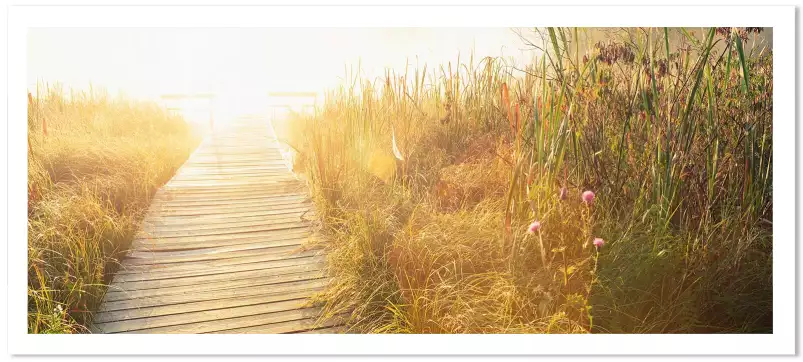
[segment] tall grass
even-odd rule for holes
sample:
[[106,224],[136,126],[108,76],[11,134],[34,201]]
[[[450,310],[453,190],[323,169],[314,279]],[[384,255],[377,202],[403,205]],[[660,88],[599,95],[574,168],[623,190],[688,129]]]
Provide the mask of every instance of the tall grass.
[[[331,90],[315,116],[297,118],[287,141],[298,151],[297,165],[309,178],[328,239],[329,265],[336,282],[321,296],[331,314],[351,311],[351,329],[362,332],[415,333],[591,333],[772,332],[772,49],[746,54],[744,42],[755,42],[757,29],[706,29],[696,35],[684,29],[609,29],[604,41],[591,43],[593,29],[551,28],[534,30],[527,43],[542,50],[541,56],[515,73],[503,59],[471,57],[433,68],[426,66],[373,81],[354,77],[339,89]],[[579,195],[587,189],[597,193],[593,203],[584,203]],[[543,225],[536,233],[525,232],[534,219]],[[601,248],[590,244],[595,237],[606,240]]]
[[180,117],[170,116],[156,105],[109,98],[103,91],[72,92],[68,95],[59,87],[49,87],[29,95],[28,122],[29,151],[28,156],[28,251],[28,333],[65,333],[84,332],[91,317],[90,312],[95,310],[122,254],[130,242],[154,192],[169,179],[198,143],[198,139]]

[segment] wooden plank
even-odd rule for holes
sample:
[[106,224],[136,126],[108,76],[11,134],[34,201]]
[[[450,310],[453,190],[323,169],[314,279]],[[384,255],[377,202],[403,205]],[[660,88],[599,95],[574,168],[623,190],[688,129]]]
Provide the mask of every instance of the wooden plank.
[[190,160],[185,166],[194,168],[201,167],[212,169],[222,167],[262,167],[286,164],[286,160],[280,157],[265,157],[260,160],[253,159],[251,160],[233,159],[232,157],[219,157],[217,158],[209,157],[207,158]]
[[333,332],[341,330],[342,320],[318,326],[314,323],[320,315],[320,309],[309,305],[310,298],[328,285],[323,250],[315,247],[310,221],[316,217],[305,183],[293,174],[279,149],[283,145],[276,141],[264,118],[243,119],[216,131],[200,145],[169,182],[156,193],[128,254],[123,260],[92,323],[92,331],[107,333],[202,333],[230,331],[236,333],[266,331],[270,333]]
[[142,230],[149,233],[162,234],[177,232],[185,232],[189,235],[195,235],[220,230],[243,230],[247,228],[264,226],[269,225],[282,224],[304,220],[314,220],[315,214],[310,210],[289,213],[275,214],[269,218],[262,216],[244,217],[233,220],[225,220],[217,222],[194,221],[190,218],[182,219],[178,218],[171,221],[159,220],[152,220],[144,222],[141,226]]
[[301,245],[311,241],[311,237],[303,234],[299,237],[290,237],[276,240],[264,239],[261,238],[249,243],[228,245],[223,245],[215,243],[204,247],[198,247],[188,248],[181,250],[147,250],[143,248],[136,249],[130,252],[126,255],[126,259],[143,259],[147,260],[152,259],[156,259],[162,262],[169,262],[169,258],[174,257],[197,256],[204,255],[211,256],[254,249],[272,248],[273,247],[293,245]]
[[[192,198],[197,198],[204,196],[211,198],[219,198],[225,195],[229,197],[241,194],[260,194],[264,197],[277,197],[283,194],[296,194],[306,190],[305,186],[295,179],[288,179],[270,182],[250,183],[239,185],[234,185],[222,182],[217,185],[205,185],[201,184],[193,185],[167,185],[159,194],[154,196],[179,196],[186,195]],[[170,198],[171,202],[174,199]]]
[[224,212],[218,212],[210,211],[207,213],[197,213],[181,214],[174,212],[169,212],[157,213],[146,220],[153,223],[168,222],[175,220],[189,221],[218,222],[226,222],[225,219],[239,218],[262,217],[273,215],[292,214],[300,212],[310,211],[314,209],[312,203],[296,203],[285,205],[281,207],[265,208],[267,207],[260,208],[254,207],[250,209],[229,209]]
[[[234,211],[249,211],[260,210],[259,206],[263,206],[261,210],[266,210],[283,209],[289,207],[299,207],[299,205],[311,205],[311,200],[301,197],[272,200],[258,197],[246,199],[232,199],[227,205],[225,200],[198,200],[175,202],[171,204],[158,203],[152,206],[149,211],[153,214],[147,217],[159,216],[159,213],[189,213],[190,216],[193,211],[198,211],[197,214],[209,214],[209,211],[220,210],[220,213],[226,213]],[[199,211],[206,211],[202,213]]]
[[[161,226],[178,224],[193,227],[198,223],[208,224],[221,223],[226,223],[230,224],[239,222],[262,221],[267,219],[308,216],[315,215],[315,211],[311,204],[292,204],[283,206],[285,207],[239,210],[231,209],[226,212],[212,213],[196,215],[179,215],[167,213],[160,215],[151,217],[143,221],[143,225]],[[304,219],[311,219],[307,217]]]
[[320,322],[311,318],[285,322],[273,323],[257,326],[239,328],[214,332],[210,332],[217,334],[242,334],[247,333],[270,334],[278,334],[299,332],[304,331],[308,331],[314,328],[336,326],[343,324],[346,320],[346,318],[342,316],[337,316],[330,319]]
[[196,180],[209,181],[242,180],[256,180],[263,179],[267,177],[275,178],[278,177],[293,177],[285,171],[278,170],[276,171],[262,171],[258,173],[241,173],[237,174],[231,173],[227,173],[185,174],[174,175],[173,181],[192,181]]
[[231,169],[243,169],[247,170],[254,169],[272,169],[284,166],[286,170],[286,161],[282,158],[274,157],[263,159],[259,162],[250,162],[246,165],[237,165],[233,163],[221,163],[219,158],[217,159],[209,157],[209,163],[204,160],[190,158],[185,163],[182,171],[192,171],[196,170],[200,171],[204,170]]
[[171,187],[194,187],[203,186],[226,187],[243,187],[266,186],[274,186],[277,188],[274,192],[270,192],[271,194],[293,190],[297,190],[304,187],[295,182],[299,181],[292,176],[288,176],[285,178],[280,179],[260,180],[253,181],[241,180],[211,181],[204,181],[200,180],[196,181],[171,181]]
[[[224,299],[149,307],[134,309],[129,309],[105,312],[100,312],[93,315],[93,321],[96,323],[104,323],[116,321],[181,314],[192,312],[216,310],[245,306],[265,304],[275,302],[309,298],[323,289],[322,286],[290,292],[273,293],[269,292],[265,294],[246,297],[237,297],[228,299]],[[192,320],[185,320],[184,323],[195,322]]]
[[230,205],[212,205],[202,204],[193,206],[189,205],[185,207],[176,208],[162,207],[155,207],[149,210],[146,218],[157,218],[161,219],[182,218],[186,217],[202,219],[207,218],[227,218],[239,214],[251,214],[255,215],[261,212],[278,212],[295,209],[308,208],[312,207],[310,200],[297,199],[295,200],[278,201],[269,205],[260,206],[258,201],[249,203],[239,204],[234,203]]
[[259,196],[263,197],[272,196],[276,197],[280,196],[296,194],[306,188],[296,180],[287,180],[261,183],[244,183],[239,185],[226,183],[222,183],[216,188],[210,187],[211,183],[203,184],[198,183],[191,187],[185,184],[186,187],[179,189],[167,188],[161,193],[153,197],[161,201],[201,200],[205,199],[212,200],[222,200],[226,198],[236,198],[248,196]]
[[237,177],[229,177],[225,179],[214,178],[210,180],[204,175],[197,174],[191,175],[181,175],[171,180],[168,186],[174,186],[186,183],[206,181],[209,182],[214,181],[218,181],[222,183],[230,181],[238,181],[243,183],[256,184],[274,184],[283,181],[291,181],[295,180],[295,176],[286,172],[282,173],[277,173],[268,177],[261,176],[256,178],[239,176]]
[[192,159],[190,159],[191,164],[198,163],[220,163],[224,161],[229,165],[233,165],[238,163],[261,164],[271,161],[272,162],[283,161],[281,154],[277,151],[275,152],[263,152],[247,154],[240,153],[232,154],[227,154],[219,152],[208,153],[206,154],[201,153],[194,155]]
[[298,246],[276,247],[276,249],[280,249],[273,252],[259,252],[249,251],[247,255],[233,258],[210,260],[191,261],[178,263],[156,265],[148,264],[141,265],[131,264],[137,259],[125,259],[117,273],[123,276],[132,274],[169,275],[173,273],[180,273],[198,271],[205,271],[217,269],[221,271],[225,271],[227,267],[245,264],[275,262],[279,261],[284,262],[291,262],[296,259],[315,256],[320,254],[321,250],[314,250],[300,251]]
[[327,327],[298,332],[298,334],[342,334],[347,333],[347,327],[341,325],[331,327]]
[[197,293],[218,290],[275,284],[297,281],[321,278],[325,277],[324,271],[317,269],[283,274],[271,274],[264,271],[256,271],[243,272],[236,274],[231,272],[231,278],[215,281],[210,281],[207,279],[199,279],[205,283],[151,289],[123,290],[109,291],[104,296],[104,301],[108,302],[131,299],[188,293]]
[[225,234],[239,234],[247,232],[276,230],[293,228],[307,224],[303,219],[299,217],[283,219],[279,220],[275,219],[259,225],[241,227],[234,229],[218,229],[200,230],[196,231],[192,230],[179,230],[161,231],[157,229],[147,230],[142,231],[148,235],[157,235],[162,238],[175,237],[206,236]]
[[280,244],[257,248],[249,248],[242,250],[212,253],[204,252],[208,249],[197,249],[191,251],[202,251],[200,253],[178,256],[174,256],[160,255],[160,252],[151,252],[151,258],[144,258],[139,254],[140,257],[127,257],[123,264],[127,266],[162,265],[167,266],[173,264],[182,264],[190,262],[208,261],[226,259],[233,259],[251,256],[279,254],[284,255],[293,251],[299,250],[302,245],[302,240],[291,240]]
[[267,242],[281,242],[285,240],[295,240],[300,239],[305,241],[312,239],[312,235],[307,225],[300,223],[300,227],[295,228],[261,232],[234,234],[227,234],[197,237],[171,238],[163,238],[155,237],[148,240],[140,239],[135,241],[132,245],[132,249],[136,252],[156,252],[190,250],[195,250],[214,247],[222,247],[253,244]]
[[[174,333],[191,334],[217,332],[240,328],[249,327],[308,319],[314,320],[320,313],[320,307],[309,307],[284,311],[245,316],[212,321],[200,322],[172,326],[143,329],[134,331],[122,332],[125,333],[159,333],[170,334]],[[331,323],[336,323],[340,321],[332,321]],[[329,323],[321,323],[325,325]]]
[[[299,193],[303,188],[295,187],[289,188],[286,190],[281,190],[265,191],[257,189],[251,190],[243,190],[236,192],[227,192],[224,190],[217,194],[207,193],[202,190],[196,191],[187,190],[180,192],[166,193],[162,195],[154,196],[152,208],[167,209],[176,209],[199,206],[232,207],[241,204],[245,204],[262,202],[267,206],[285,204],[290,200],[299,201],[310,201],[309,195],[304,198],[300,197]],[[228,199],[229,203],[225,204]]]
[[274,195],[258,195],[240,196],[236,198],[222,198],[218,200],[209,198],[199,199],[177,200],[164,201],[155,199],[151,205],[151,210],[165,210],[193,208],[208,206],[216,208],[234,208],[251,206],[256,205],[263,205],[268,209],[274,206],[278,206],[296,203],[307,203],[310,201],[309,196],[297,192],[293,193]]
[[249,278],[267,276],[279,276],[289,274],[314,271],[319,271],[323,269],[323,264],[321,260],[317,261],[280,267],[275,267],[267,265],[253,265],[254,268],[242,270],[229,271],[225,273],[212,274],[166,279],[131,281],[123,283],[115,283],[109,287],[110,292],[126,292],[144,290],[152,290],[188,286],[201,286],[222,281],[229,281],[236,278]]
[[239,317],[252,316],[261,314],[293,310],[309,307],[307,297],[300,297],[300,298],[271,302],[260,303],[235,307],[181,313],[177,314],[157,316],[146,318],[131,320],[124,320],[103,322],[93,321],[94,327],[103,333],[114,333],[180,325],[211,321],[216,321]]
[[329,278],[318,278],[284,283],[264,285],[254,285],[249,287],[214,290],[208,290],[202,293],[187,293],[147,297],[115,301],[106,301],[97,313],[101,313],[131,309],[141,309],[145,308],[166,306],[170,305],[221,300],[245,298],[269,294],[281,294],[321,288],[329,283]]
[[[287,195],[295,195],[300,193],[307,188],[297,180],[292,180],[288,179],[283,181],[270,183],[258,184],[251,184],[247,186],[228,186],[224,184],[213,186],[183,186],[179,188],[168,185],[161,190],[157,196],[176,196],[187,195],[196,198],[203,196],[207,198],[213,198],[230,197],[246,193],[259,194],[255,196],[268,197],[279,197]],[[171,197],[170,201],[174,201]]]
[[266,146],[227,146],[221,145],[219,146],[207,146],[203,152],[200,152],[194,155],[195,159],[205,157],[223,157],[227,156],[231,157],[235,157],[243,159],[248,159],[263,160],[263,156],[268,156],[279,159],[280,155],[276,149]]
[[258,238],[267,238],[272,240],[284,237],[296,236],[300,233],[310,232],[309,224],[302,222],[298,222],[294,228],[282,228],[252,232],[233,233],[182,237],[166,237],[158,235],[151,235],[143,233],[138,234],[138,236],[133,242],[132,249],[143,248],[149,250],[154,250],[161,247],[185,245],[192,243],[221,242],[219,245],[225,245],[243,243],[247,240]]
[[264,168],[252,170],[244,169],[229,169],[223,170],[219,168],[205,169],[187,169],[180,173],[175,174],[174,179],[202,178],[207,179],[218,179],[243,178],[248,178],[257,177],[261,178],[288,174],[286,166],[283,168],[278,167],[268,168]]
[[198,174],[202,174],[208,172],[214,174],[222,174],[228,172],[240,173],[245,172],[268,172],[288,170],[287,164],[283,159],[270,162],[263,162],[258,164],[239,166],[224,164],[217,164],[209,165],[199,164],[191,165],[191,167],[185,167],[177,171],[177,175]]
[[280,153],[276,152],[277,153],[256,153],[248,155],[240,155],[230,154],[230,155],[218,153],[206,155],[198,155],[188,161],[190,166],[201,165],[221,165],[230,166],[249,165],[253,166],[278,165],[285,161]]
[[287,259],[281,259],[262,262],[254,262],[230,265],[225,268],[212,268],[162,272],[158,271],[152,271],[136,273],[117,273],[114,278],[114,283],[119,283],[135,281],[157,280],[170,279],[198,276],[204,276],[218,274],[226,274],[240,271],[264,269],[277,268],[291,266],[300,266],[306,264],[317,264],[325,260],[320,256],[306,256],[306,257]]

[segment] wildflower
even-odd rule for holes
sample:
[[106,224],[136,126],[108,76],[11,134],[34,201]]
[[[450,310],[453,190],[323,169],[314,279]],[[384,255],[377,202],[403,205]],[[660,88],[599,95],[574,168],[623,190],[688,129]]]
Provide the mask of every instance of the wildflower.
[[594,192],[588,190],[582,193],[582,199],[586,204],[591,205],[593,202],[595,198],[595,196]]
[[568,189],[564,186],[563,188],[562,186],[559,192],[559,199],[561,200],[565,200],[567,197],[568,193]]
[[530,234],[534,234],[534,233],[539,231],[541,226],[541,223],[538,221],[533,221],[529,226],[527,230],[527,233]]
[[596,238],[593,240],[593,244],[596,248],[600,248],[604,246],[605,242],[602,238]]

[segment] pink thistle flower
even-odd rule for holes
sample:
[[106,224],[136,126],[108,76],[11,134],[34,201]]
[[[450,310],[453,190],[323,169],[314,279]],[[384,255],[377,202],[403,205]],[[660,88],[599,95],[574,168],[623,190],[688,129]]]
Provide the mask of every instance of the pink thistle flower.
[[592,205],[595,198],[595,196],[594,192],[588,190],[582,193],[582,200],[588,205]]
[[528,235],[529,234],[533,234],[539,231],[541,227],[541,223],[538,221],[533,221],[529,226],[527,230]]
[[563,188],[562,186],[559,192],[559,198],[560,200],[564,200],[567,198],[568,194],[568,189],[564,186]]
[[605,242],[602,238],[596,238],[593,240],[593,244],[596,248],[600,248],[604,246]]

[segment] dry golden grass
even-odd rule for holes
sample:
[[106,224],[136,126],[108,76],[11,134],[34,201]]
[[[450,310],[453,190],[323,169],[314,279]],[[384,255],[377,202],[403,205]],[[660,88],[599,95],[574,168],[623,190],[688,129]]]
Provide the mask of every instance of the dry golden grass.
[[119,259],[127,248],[155,191],[168,180],[200,141],[181,118],[170,116],[156,105],[109,98],[104,94],[73,93],[67,97],[60,88],[48,88],[42,95],[29,95],[28,214],[28,322],[29,333],[65,333],[84,332],[92,311],[96,308]]
[[[572,44],[583,41],[585,29],[544,29],[540,46],[549,53],[526,68],[526,76],[513,77],[502,59],[469,60],[390,77],[375,84],[363,79],[328,93],[325,104],[314,116],[295,119],[292,141],[316,197],[335,283],[320,297],[330,314],[350,311],[352,331],[387,333],[618,333],[772,332],[772,197],[771,53],[745,54],[737,33],[706,31],[696,39],[677,29],[617,30],[619,37],[582,51]],[[375,170],[388,168],[394,133],[402,159],[393,157],[391,178]],[[583,202],[580,195],[588,189],[597,193],[592,205]],[[541,223],[540,230],[530,235],[525,231],[534,219]],[[664,39],[671,34],[682,41],[670,49]],[[601,249],[591,245],[594,238],[606,240]],[[568,197],[559,197],[564,186]]]

